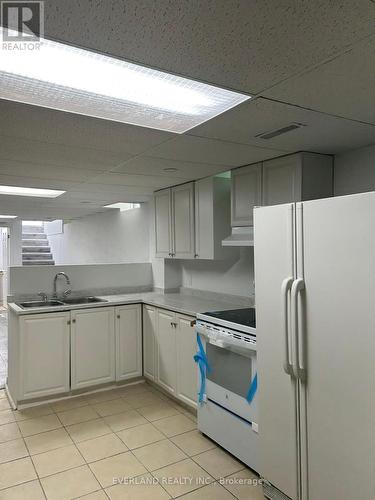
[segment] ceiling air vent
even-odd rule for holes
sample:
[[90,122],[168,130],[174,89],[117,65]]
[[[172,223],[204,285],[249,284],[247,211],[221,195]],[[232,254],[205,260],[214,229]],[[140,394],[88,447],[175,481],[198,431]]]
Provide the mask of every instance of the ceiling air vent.
[[260,138],[266,140],[267,140],[271,139],[299,128],[301,128],[307,126],[301,123],[292,123],[290,124],[285,126],[281,128],[275,130],[262,133],[255,136],[256,138]]

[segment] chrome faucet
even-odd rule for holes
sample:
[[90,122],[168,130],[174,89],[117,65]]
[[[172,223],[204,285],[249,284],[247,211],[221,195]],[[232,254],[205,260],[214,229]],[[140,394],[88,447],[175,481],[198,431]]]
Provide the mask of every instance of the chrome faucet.
[[[70,280],[67,274],[63,272],[60,272],[55,275],[53,285],[53,298],[57,299],[57,281],[59,277],[60,276],[64,277],[66,281],[67,285],[70,285]],[[67,297],[72,291],[71,288],[67,288],[63,293],[63,297]]]

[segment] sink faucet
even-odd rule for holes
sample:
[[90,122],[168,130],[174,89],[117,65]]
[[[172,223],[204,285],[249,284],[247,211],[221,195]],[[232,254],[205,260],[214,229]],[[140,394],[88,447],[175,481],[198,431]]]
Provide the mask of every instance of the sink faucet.
[[[70,280],[67,274],[63,272],[60,272],[55,275],[53,285],[53,298],[57,299],[57,281],[59,277],[60,276],[64,277],[66,281],[67,285],[70,285]],[[65,297],[69,295],[72,291],[71,288],[67,288],[63,293],[64,298]]]

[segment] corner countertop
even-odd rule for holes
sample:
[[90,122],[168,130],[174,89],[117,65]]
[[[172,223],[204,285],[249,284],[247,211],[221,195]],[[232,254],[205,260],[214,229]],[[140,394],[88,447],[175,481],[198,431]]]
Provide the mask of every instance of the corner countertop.
[[220,298],[205,298],[201,296],[191,295],[183,293],[169,293],[145,292],[141,293],[135,293],[101,296],[98,297],[107,301],[105,302],[87,304],[69,305],[23,309],[14,302],[8,304],[9,309],[18,316],[25,315],[85,309],[141,303],[166,309],[191,316],[195,316],[199,313],[220,310],[233,309],[247,307],[251,307],[251,300],[249,297],[249,305],[244,305],[240,299],[237,303],[234,297],[228,301],[224,296],[222,301]]

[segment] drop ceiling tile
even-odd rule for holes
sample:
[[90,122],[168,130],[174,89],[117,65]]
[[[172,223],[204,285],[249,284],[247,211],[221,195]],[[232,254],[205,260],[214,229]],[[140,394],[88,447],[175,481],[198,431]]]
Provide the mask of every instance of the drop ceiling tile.
[[[375,36],[349,50],[344,54],[299,76],[279,84],[262,94],[266,96],[327,113],[375,124],[375,108],[373,104],[375,100],[375,71],[374,67],[375,53]],[[375,2],[373,8],[375,12]]]
[[[158,175],[171,178],[177,179],[196,179],[216,174],[225,170],[225,167],[201,163],[196,163],[185,161],[180,161],[157,158],[144,155],[140,155],[127,161],[122,165],[115,168],[112,172],[149,175]],[[176,169],[176,172],[165,171],[164,169]]]
[[[346,150],[359,147],[375,142],[375,130],[374,126],[353,121],[262,98],[258,98],[227,112],[192,130],[189,134],[205,137],[274,148],[291,152],[303,150],[332,154]],[[259,134],[272,131],[287,126],[293,123],[299,123],[305,126],[268,140],[255,137]],[[130,163],[135,160],[131,159]]]
[[153,187],[131,186],[123,186],[104,184],[90,182],[80,184],[74,188],[70,191],[78,190],[82,193],[97,193],[103,197],[109,195],[118,196],[136,194],[147,196],[153,193]]
[[132,155],[125,153],[114,153],[109,151],[105,151],[79,147],[68,146],[25,139],[18,137],[0,136],[0,159],[34,163],[39,165],[61,167],[59,168],[70,167],[83,168],[90,169],[94,171],[104,171],[112,169],[121,162],[123,162],[132,157]]
[[123,186],[124,188],[138,186],[156,189],[173,185],[187,181],[188,179],[177,179],[165,176],[140,175],[117,173],[111,172],[96,177],[92,182],[105,185]]
[[285,154],[285,151],[268,149],[254,146],[205,138],[197,137],[189,135],[184,135],[155,147],[149,152],[150,156],[180,161],[188,161],[192,162],[212,164],[226,168],[234,167],[248,164]]
[[374,4],[369,0],[357,2],[350,0],[331,1],[323,0],[305,1],[285,0],[281,1],[267,0],[240,1],[236,0],[191,2],[187,1],[165,0],[157,2],[130,0],[123,2],[98,2],[83,0],[75,2],[63,2],[59,0],[49,0],[45,5],[45,29],[48,37],[107,53],[153,67],[250,93],[258,91],[331,57],[361,39],[373,33]]
[[155,145],[174,137],[174,134],[137,126],[124,124],[96,118],[9,101],[0,100],[0,114],[2,118],[0,125],[0,135],[12,136],[75,147],[96,149],[116,153],[127,153],[131,156],[142,152]]
[[40,166],[36,164],[25,162],[20,162],[9,160],[0,160],[0,175],[6,175],[44,179],[50,179],[66,181],[84,182],[96,176],[97,172],[90,169],[71,168],[67,167],[62,168],[46,166]]

